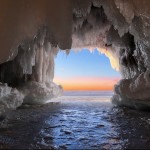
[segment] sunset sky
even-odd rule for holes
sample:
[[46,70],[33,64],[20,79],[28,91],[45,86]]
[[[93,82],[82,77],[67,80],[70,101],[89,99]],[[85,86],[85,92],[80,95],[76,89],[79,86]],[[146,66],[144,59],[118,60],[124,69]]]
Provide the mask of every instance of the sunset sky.
[[99,54],[99,52],[95,49],[92,53],[88,50],[86,49],[82,49],[82,51],[76,52],[72,50],[71,51],[69,55],[66,55],[64,51],[59,52],[56,58],[55,59],[55,75],[54,82],[63,86],[64,90],[112,90],[114,85],[120,78],[120,74],[111,67],[109,60],[104,54]]

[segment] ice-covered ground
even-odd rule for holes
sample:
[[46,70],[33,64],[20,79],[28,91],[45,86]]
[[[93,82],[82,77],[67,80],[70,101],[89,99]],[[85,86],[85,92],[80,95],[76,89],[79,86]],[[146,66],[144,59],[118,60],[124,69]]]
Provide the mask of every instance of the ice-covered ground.
[[[93,96],[84,96],[87,94],[80,93],[80,96],[74,96],[77,94],[69,93],[65,93],[65,96],[54,101],[48,104],[37,107],[33,106],[25,106],[17,110],[17,111],[10,112],[6,119],[0,122],[0,148],[9,148],[48,149],[117,149],[150,148],[150,133],[148,132],[150,128],[150,112],[141,112],[125,108],[118,108],[113,106],[110,102],[110,93],[108,94],[106,99],[101,99],[100,95]],[[89,95],[93,95],[92,93]],[[88,97],[88,99],[84,98]]]

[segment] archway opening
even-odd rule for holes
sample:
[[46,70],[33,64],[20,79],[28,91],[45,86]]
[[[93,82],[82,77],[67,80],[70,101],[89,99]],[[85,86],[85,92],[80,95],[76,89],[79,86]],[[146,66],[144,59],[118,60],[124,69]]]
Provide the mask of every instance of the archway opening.
[[112,60],[111,63],[109,59],[104,53],[100,52],[97,48],[90,50],[86,48],[83,48],[79,50],[75,49],[71,49],[70,53],[67,56],[65,51],[60,51],[55,59],[55,65],[54,82],[62,86],[64,90],[64,94],[67,95],[72,95],[76,94],[79,96],[84,95],[89,96],[93,95],[98,95],[103,92],[108,93],[109,96],[112,95],[114,86],[120,79],[121,77],[120,73],[111,66]]

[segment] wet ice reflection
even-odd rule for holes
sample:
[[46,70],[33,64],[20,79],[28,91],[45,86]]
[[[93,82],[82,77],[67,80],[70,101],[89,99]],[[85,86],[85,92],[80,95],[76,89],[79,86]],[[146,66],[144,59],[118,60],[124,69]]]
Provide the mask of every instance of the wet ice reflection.
[[72,102],[68,102],[64,101],[56,102],[56,101],[45,105],[39,106],[32,106],[19,109],[16,111],[10,112],[7,117],[4,121],[0,122],[0,148],[4,148],[15,149],[19,148],[22,149],[34,149],[32,148],[41,149],[105,149],[117,149],[150,148],[150,133],[148,132],[150,128],[150,122],[149,124],[150,117],[150,113],[133,110],[125,108],[121,108],[113,107],[109,101],[88,101],[90,100],[81,101],[77,100]]
[[[62,148],[72,149],[77,148],[75,149],[88,148],[106,148],[114,146],[112,147],[117,148],[121,148],[121,141],[119,138],[117,131],[115,131],[114,124],[108,119],[110,119],[108,114],[111,113],[112,106],[111,106],[110,102],[88,102],[78,101],[77,103],[73,103],[72,105],[69,103],[63,103],[59,113],[57,112],[53,114],[48,118],[45,121],[45,125],[44,129],[42,129],[40,135],[42,132],[43,136],[41,138],[41,145],[43,141],[44,138],[44,144],[46,143],[48,149],[48,146],[52,146]],[[46,136],[51,137],[45,139]]]

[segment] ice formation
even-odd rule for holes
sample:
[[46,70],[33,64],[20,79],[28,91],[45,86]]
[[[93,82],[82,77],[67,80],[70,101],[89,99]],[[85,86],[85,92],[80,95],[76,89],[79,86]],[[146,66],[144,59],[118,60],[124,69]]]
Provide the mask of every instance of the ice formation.
[[[96,48],[109,57],[113,67],[121,72],[122,80],[114,87],[115,94],[112,100],[115,104],[126,105],[131,107],[138,108],[149,106],[150,96],[150,84],[149,80],[150,60],[150,9],[150,0],[60,0],[43,0],[13,0],[15,1],[6,0],[0,2],[0,42],[1,40],[0,49],[0,72],[1,70],[0,82],[6,83],[12,87],[16,87],[26,93],[25,96],[37,99],[37,97],[30,92],[25,90],[27,88],[36,87],[45,94],[44,92],[51,93],[51,86],[49,89],[48,84],[53,84],[54,61],[54,57],[57,53],[59,48],[65,50],[68,54],[71,47],[76,49],[84,47],[91,48]],[[53,93],[61,93],[62,89],[57,86],[58,91],[55,89]],[[35,93],[39,94],[36,90]]]
[[25,84],[19,89],[24,96],[25,94],[25,97],[23,103],[26,104],[44,104],[48,102],[49,100],[58,96],[61,96],[63,91],[63,89],[59,86],[52,82],[46,84],[42,84],[38,82],[35,82],[31,81],[33,82],[28,82]]
[[9,86],[6,85],[8,84],[4,84],[0,83],[0,115],[8,111],[8,110],[12,110],[15,109],[23,103],[23,101],[24,95],[17,90],[17,89],[9,87]]
[[[39,29],[37,34],[34,39],[27,39],[25,40],[18,46],[17,51],[18,51],[17,55],[14,59],[7,62],[1,64],[0,67],[1,74],[0,79],[1,82],[6,83],[10,86],[6,86],[0,91],[1,95],[2,103],[5,103],[7,107],[3,107],[3,111],[9,108],[14,108],[19,106],[23,103],[28,104],[43,104],[55,97],[61,95],[63,91],[62,87],[53,83],[54,71],[54,58],[56,55],[58,51],[58,49],[57,45],[53,42],[53,38],[52,37],[45,26],[44,26]],[[7,93],[3,94],[3,91],[9,92]],[[18,95],[23,95],[21,96],[18,99]],[[13,88],[17,88],[19,90],[17,90]],[[11,90],[15,90],[12,93]],[[6,102],[3,101],[6,100]],[[4,94],[4,98],[3,97]]]

